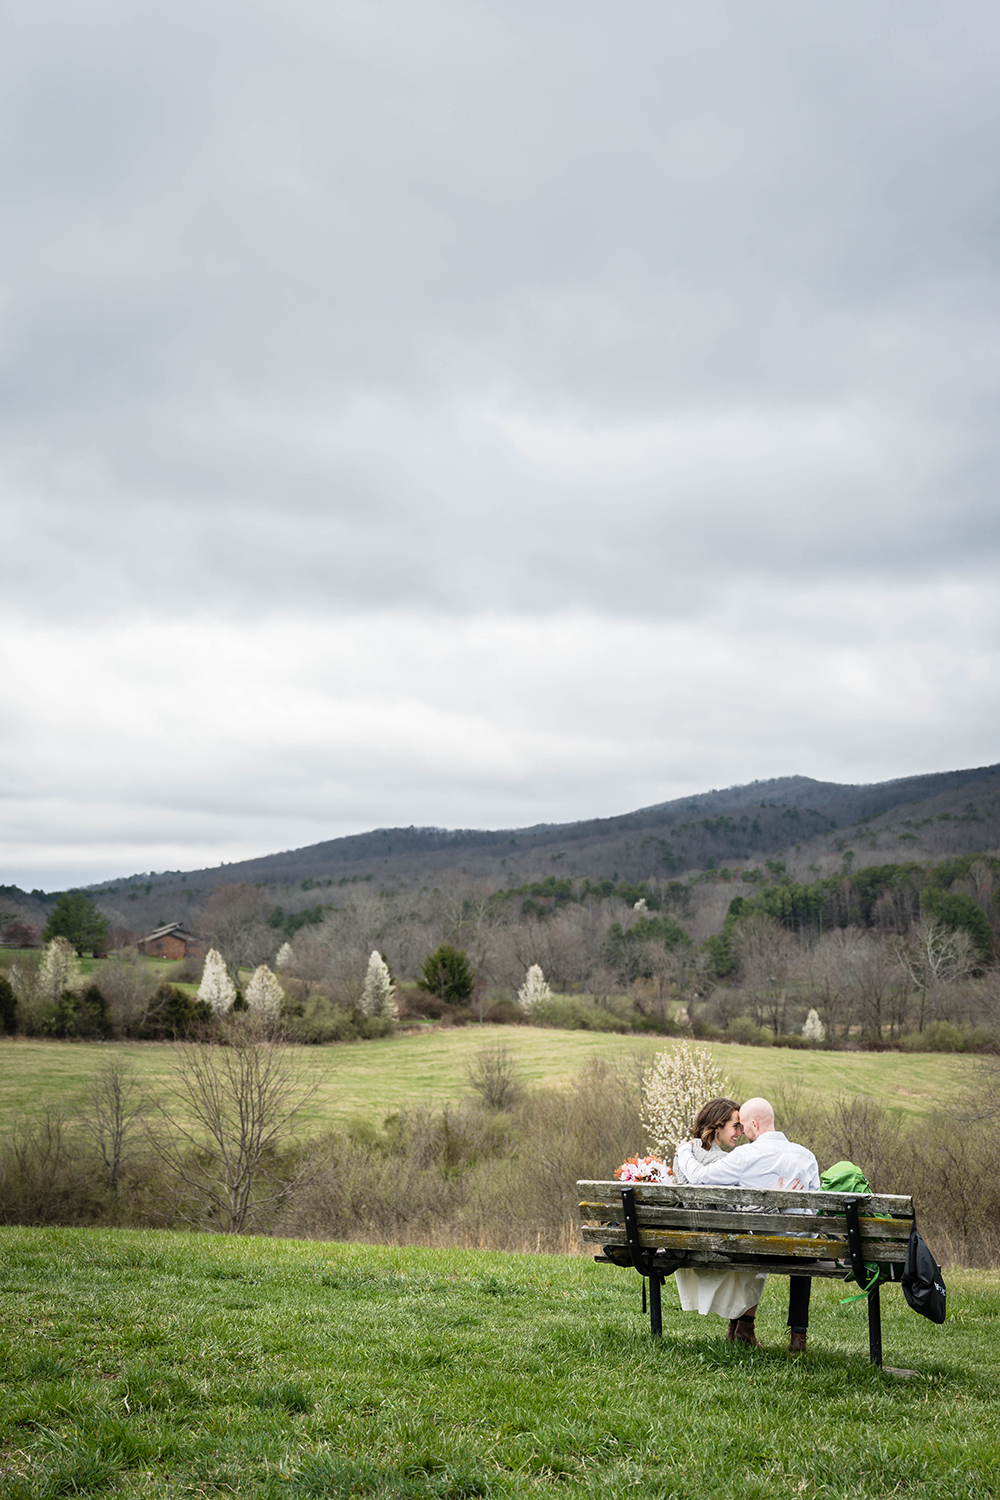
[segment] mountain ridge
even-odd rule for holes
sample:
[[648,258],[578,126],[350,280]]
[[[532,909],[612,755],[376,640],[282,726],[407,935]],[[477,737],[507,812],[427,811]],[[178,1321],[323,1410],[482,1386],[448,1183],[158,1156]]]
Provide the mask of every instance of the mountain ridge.
[[[163,885],[197,880],[202,888],[239,881],[286,884],[304,880],[360,877],[357,866],[373,867],[370,875],[406,877],[417,873],[413,866],[428,866],[428,874],[453,862],[456,855],[486,857],[505,871],[535,858],[554,863],[569,858],[570,848],[582,858],[602,843],[616,846],[638,835],[646,855],[633,849],[630,862],[650,865],[649,875],[677,874],[723,858],[748,860],[798,846],[862,820],[879,820],[894,812],[919,809],[924,802],[977,787],[1000,803],[999,765],[895,778],[884,783],[839,784],[796,775],[754,781],[723,789],[713,789],[607,817],[502,829],[452,829],[433,826],[384,827],[236,862],[190,870],[121,877],[86,887],[94,894],[142,881]],[[548,854],[549,848],[568,845],[562,853]],[[702,856],[701,864],[684,862]],[[525,873],[517,867],[509,875]]]

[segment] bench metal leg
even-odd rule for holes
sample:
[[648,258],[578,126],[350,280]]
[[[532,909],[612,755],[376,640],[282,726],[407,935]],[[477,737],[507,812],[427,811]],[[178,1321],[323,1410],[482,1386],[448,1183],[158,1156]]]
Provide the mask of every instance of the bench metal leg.
[[[864,1290],[868,1277],[868,1272],[863,1257],[859,1218],[859,1200],[854,1199],[845,1203],[845,1214],[848,1244],[854,1276],[860,1290]],[[879,1285],[877,1279],[867,1296],[869,1326],[870,1361],[881,1368],[883,1361]]]
[[870,1362],[881,1368],[883,1361],[880,1304],[880,1289],[877,1281],[868,1295],[869,1336],[870,1348]]
[[646,1304],[646,1278],[649,1283],[649,1302],[651,1333],[653,1337],[662,1337],[661,1289],[665,1273],[652,1268],[649,1255],[640,1246],[634,1192],[632,1187],[621,1188],[626,1236],[633,1265],[643,1278],[643,1312]]
[[662,1277],[654,1272],[649,1277],[649,1294],[651,1335],[655,1338],[662,1337],[662,1324],[661,1293]]

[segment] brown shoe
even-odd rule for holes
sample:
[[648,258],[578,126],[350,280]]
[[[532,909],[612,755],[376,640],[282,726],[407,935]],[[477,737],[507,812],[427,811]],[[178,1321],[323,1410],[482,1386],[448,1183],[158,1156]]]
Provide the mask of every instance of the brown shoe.
[[733,1335],[733,1342],[759,1348],[763,1347],[756,1338],[755,1331],[754,1318],[741,1317],[737,1319]]
[[806,1352],[806,1344],[807,1336],[805,1331],[800,1331],[792,1329],[790,1333],[789,1353],[793,1355],[802,1354]]
[[736,1336],[736,1331],[738,1324],[738,1318],[730,1318],[728,1325],[728,1329],[726,1335],[726,1341],[733,1342]]

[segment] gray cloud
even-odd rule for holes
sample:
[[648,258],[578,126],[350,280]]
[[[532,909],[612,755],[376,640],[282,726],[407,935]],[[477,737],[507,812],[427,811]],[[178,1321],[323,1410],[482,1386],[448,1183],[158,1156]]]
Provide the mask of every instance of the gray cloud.
[[[839,7],[836,12],[719,0],[693,8],[516,3],[148,5],[109,0],[93,8],[49,3],[10,17],[0,60],[0,153],[6,265],[0,275],[0,471],[5,569],[6,777],[21,869],[51,840],[60,860],[175,865],[209,825],[216,858],[394,820],[479,824],[589,815],[788,769],[852,780],[987,760],[996,689],[982,672],[996,643],[998,300],[998,16],[984,4]],[[73,725],[47,712],[57,641],[72,670]],[[304,663],[301,692],[267,720],[282,677],[259,663],[280,645],[287,672]],[[138,858],[169,812],[171,858]],[[171,712],[143,684],[162,675],[166,653]],[[110,844],[101,854],[87,807],[101,806]],[[119,640],[145,642],[145,658],[122,657]],[[242,726],[241,703],[265,716]]]

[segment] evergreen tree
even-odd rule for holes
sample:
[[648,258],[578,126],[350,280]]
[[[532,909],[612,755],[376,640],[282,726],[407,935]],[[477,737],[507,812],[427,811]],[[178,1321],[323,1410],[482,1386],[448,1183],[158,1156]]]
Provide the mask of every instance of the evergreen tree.
[[106,952],[108,943],[108,922],[98,911],[92,899],[81,892],[68,892],[60,895],[50,915],[43,933],[43,940],[47,942],[58,937],[65,938],[81,956],[86,952],[99,956]]
[[465,952],[449,944],[442,944],[436,951],[425,958],[417,984],[419,988],[438,997],[449,1004],[457,1005],[468,999],[472,994],[475,980]]

